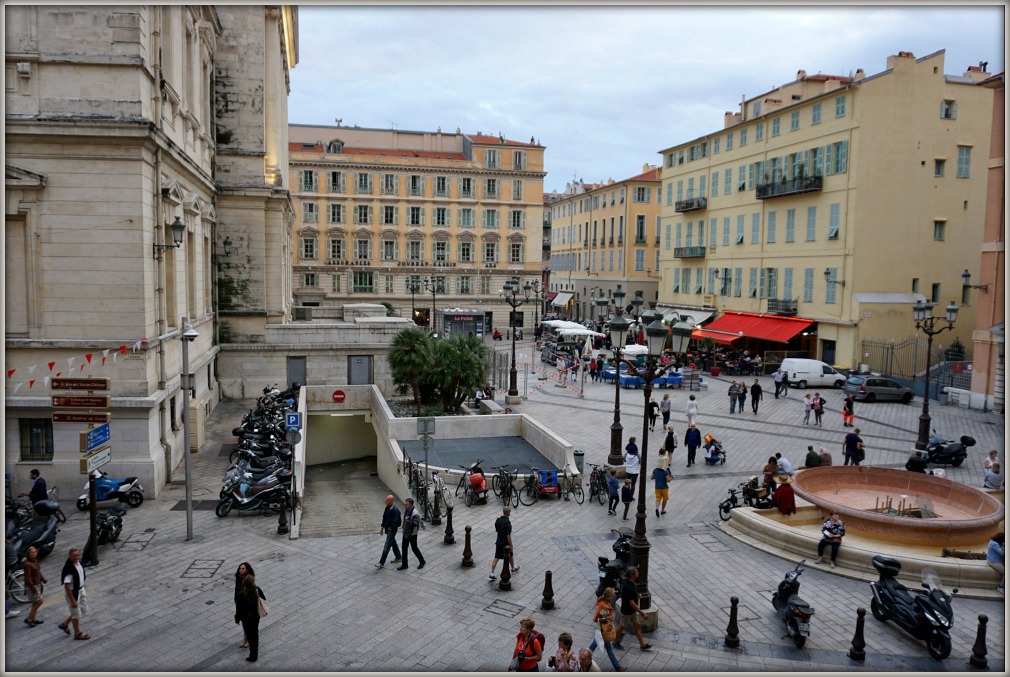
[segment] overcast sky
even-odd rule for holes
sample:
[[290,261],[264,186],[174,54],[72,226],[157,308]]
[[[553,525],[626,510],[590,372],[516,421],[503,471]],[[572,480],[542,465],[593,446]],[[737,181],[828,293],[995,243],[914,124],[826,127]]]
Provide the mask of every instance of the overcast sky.
[[722,128],[724,111],[737,111],[742,95],[753,96],[795,79],[797,70],[846,76],[862,67],[868,76],[885,69],[887,56],[911,50],[918,58],[945,48],[945,73],[958,74],[984,60],[993,74],[1004,70],[1004,6],[852,5],[834,8],[738,6],[713,7],[487,6],[299,6],[299,63],[292,72],[288,119],[293,123],[332,125],[340,117],[345,125],[403,130],[485,132],[525,142],[534,136],[545,148],[545,191],[562,190],[574,176],[589,182],[626,179],[641,172],[643,163],[659,164],[659,150]]

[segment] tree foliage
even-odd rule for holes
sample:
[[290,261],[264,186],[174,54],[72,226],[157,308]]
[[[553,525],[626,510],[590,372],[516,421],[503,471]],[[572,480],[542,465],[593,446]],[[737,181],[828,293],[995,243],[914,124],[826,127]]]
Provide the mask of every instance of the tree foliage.
[[413,394],[417,415],[421,415],[422,396],[421,381],[431,369],[432,361],[432,345],[433,341],[428,331],[412,326],[399,332],[393,338],[388,358],[394,384],[403,392],[409,387]]
[[433,339],[427,330],[419,328],[407,328],[398,333],[393,339],[389,356],[390,365],[394,383],[402,392],[409,387],[413,393],[417,416],[421,415],[422,406],[436,404],[440,406],[443,413],[458,413],[467,396],[486,383],[488,350],[479,338],[468,336],[457,336],[447,339]]

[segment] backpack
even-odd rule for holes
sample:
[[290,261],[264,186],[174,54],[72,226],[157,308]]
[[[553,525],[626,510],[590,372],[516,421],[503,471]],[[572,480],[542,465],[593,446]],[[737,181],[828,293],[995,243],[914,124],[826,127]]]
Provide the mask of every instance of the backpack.
[[546,640],[545,636],[534,628],[535,629],[531,629],[531,637],[536,639],[540,643],[541,647],[541,652],[545,651],[545,645]]

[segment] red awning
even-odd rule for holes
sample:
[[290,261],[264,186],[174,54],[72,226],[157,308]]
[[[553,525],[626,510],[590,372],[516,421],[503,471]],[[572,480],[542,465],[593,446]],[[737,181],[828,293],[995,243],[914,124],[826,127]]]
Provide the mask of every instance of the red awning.
[[544,300],[549,302],[552,301],[557,296],[558,292],[546,292],[543,296]]
[[717,342],[728,345],[741,336],[781,343],[786,343],[799,333],[813,324],[813,320],[798,318],[728,311],[704,328],[693,332],[692,337],[700,339],[711,338]]

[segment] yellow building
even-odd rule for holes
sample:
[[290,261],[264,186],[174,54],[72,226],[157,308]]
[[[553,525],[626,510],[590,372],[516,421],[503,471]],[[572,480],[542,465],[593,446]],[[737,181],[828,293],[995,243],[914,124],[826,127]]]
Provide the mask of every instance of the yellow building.
[[[295,303],[303,308],[295,317],[325,316],[339,306],[354,303],[388,303],[403,317],[413,316],[418,325],[431,326],[431,307],[440,318],[444,309],[458,309],[482,315],[482,331],[509,326],[509,308],[499,296],[505,281],[512,274],[531,282],[540,278],[542,252],[544,148],[531,138],[529,144],[491,135],[316,126],[294,124],[290,126],[290,169],[297,216],[293,229],[295,245],[293,266]],[[530,318],[519,325],[532,327],[534,302],[518,309]]]
[[609,299],[619,283],[627,294],[625,304],[639,292],[645,302],[657,300],[660,230],[660,169],[646,163],[641,174],[621,181],[591,184],[578,181],[568,184],[564,193],[550,197],[551,222],[550,303],[564,316],[575,321],[599,319],[595,301],[602,294]]
[[[863,339],[905,339],[915,333],[910,306],[920,297],[943,306],[952,300],[963,303],[960,274],[978,260],[986,203],[986,168],[993,103],[991,90],[977,84],[988,76],[978,66],[959,76],[944,75],[944,51],[917,59],[907,51],[888,58],[885,71],[867,77],[860,68],[852,77],[798,73],[794,81],[743,101],[738,113],[726,113],[723,130],[660,151],[663,156],[662,245],[660,299],[673,305],[761,313],[739,342],[736,324],[754,318],[727,319],[711,337],[722,343],[750,344],[757,349],[799,351],[846,368],[867,362]],[[972,308],[963,306],[953,335],[968,343],[974,323]],[[775,315],[802,318],[808,322],[789,322],[786,337]]]

